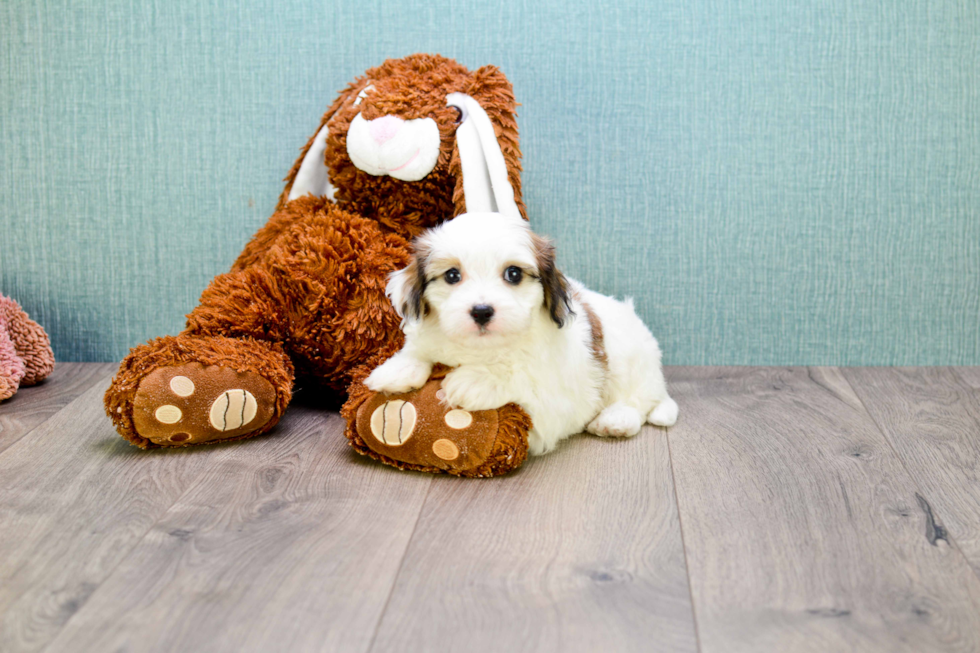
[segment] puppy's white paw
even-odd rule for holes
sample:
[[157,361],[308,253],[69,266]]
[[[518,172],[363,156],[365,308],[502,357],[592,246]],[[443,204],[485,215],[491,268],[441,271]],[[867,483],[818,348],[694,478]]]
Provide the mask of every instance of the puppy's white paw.
[[507,403],[494,378],[487,371],[477,368],[461,367],[451,372],[443,379],[441,387],[445,394],[445,401],[451,406],[470,411],[476,411],[496,409]]
[[672,399],[668,397],[652,410],[647,419],[648,422],[654,425],[667,427],[672,426],[676,423],[679,413],[679,408],[676,402]]
[[432,367],[428,364],[413,358],[396,355],[374,370],[365,381],[365,385],[371,390],[388,394],[394,394],[406,392],[422,387],[430,376]]
[[528,444],[529,454],[533,456],[538,456],[546,454],[556,449],[557,441],[551,441],[547,440],[536,430],[532,428],[528,436]]
[[621,404],[613,404],[602,411],[587,427],[587,432],[600,436],[623,437],[630,437],[639,433],[642,423],[642,417],[637,409]]

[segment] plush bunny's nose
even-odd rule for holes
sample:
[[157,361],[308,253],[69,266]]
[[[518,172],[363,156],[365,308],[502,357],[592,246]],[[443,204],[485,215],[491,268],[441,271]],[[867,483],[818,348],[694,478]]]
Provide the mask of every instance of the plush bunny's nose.
[[389,115],[369,121],[368,125],[370,134],[379,145],[384,143],[396,135],[402,126],[403,122],[399,117]]

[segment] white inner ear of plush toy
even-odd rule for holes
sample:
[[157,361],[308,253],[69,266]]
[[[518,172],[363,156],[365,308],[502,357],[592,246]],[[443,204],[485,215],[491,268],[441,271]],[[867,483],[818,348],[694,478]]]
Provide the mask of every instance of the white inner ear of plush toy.
[[462,113],[461,122],[456,132],[457,146],[462,166],[463,184],[467,213],[484,212],[495,212],[520,219],[521,215],[514,199],[514,191],[509,182],[507,166],[495,134],[492,122],[480,104],[473,97],[460,93],[452,93],[447,96],[447,105],[457,107]]
[[289,193],[288,200],[293,200],[311,194],[315,196],[324,196],[333,201],[336,191],[329,180],[328,171],[324,161],[327,139],[329,131],[328,125],[324,125],[317,133],[311,146],[304,158]]

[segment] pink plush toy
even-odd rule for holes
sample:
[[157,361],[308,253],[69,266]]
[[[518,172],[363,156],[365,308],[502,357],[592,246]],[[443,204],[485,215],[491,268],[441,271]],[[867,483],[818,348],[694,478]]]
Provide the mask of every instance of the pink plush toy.
[[30,319],[17,302],[0,293],[0,401],[7,399],[15,393],[20,386],[29,386],[40,382],[50,374],[54,367],[54,357],[47,334],[42,327]]

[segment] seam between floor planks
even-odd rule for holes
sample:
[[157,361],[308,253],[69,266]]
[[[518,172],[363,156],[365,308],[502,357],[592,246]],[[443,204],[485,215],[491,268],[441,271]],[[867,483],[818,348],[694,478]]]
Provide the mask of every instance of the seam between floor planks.
[[[599,641],[609,650],[698,651],[685,558],[676,522],[677,507],[664,430],[650,426],[634,439],[574,437],[547,456],[531,459],[516,473],[497,479],[460,483],[458,479],[436,477],[372,651],[385,651],[400,647],[407,651],[467,650],[595,651]],[[425,615],[441,616],[430,624]]]
[[945,528],[944,523],[936,508],[937,503],[934,497],[928,497],[929,492],[917,481],[918,474],[913,473],[913,470],[909,468],[905,458],[897,448],[890,433],[889,429],[885,428],[869,409],[865,401],[854,387],[852,380],[842,373],[842,378],[847,382],[855,396],[860,402],[865,413],[874,424],[912,482],[919,497],[926,502],[926,518],[942,528],[949,543],[968,564],[980,582],[980,576],[970,563],[970,560],[952,532]]
[[[126,542],[127,548],[121,555],[116,556],[111,566],[102,569],[101,580],[92,584],[91,579],[86,580],[87,589],[85,598],[78,608],[62,623],[52,630],[47,623],[48,631],[39,650],[49,650],[65,630],[70,628],[84,611],[84,605],[97,596],[102,587],[113,580],[118,572],[145,543],[147,539],[162,522],[167,519],[172,510],[191,492],[195,490],[203,477],[214,467],[245,448],[245,443],[237,443],[230,445],[219,445],[215,447],[195,447],[188,462],[192,460],[200,462],[197,473],[185,476],[183,488],[171,501],[159,504],[156,510],[149,515],[152,520],[143,530]],[[65,411],[78,412],[77,409],[86,407],[90,409],[97,404],[101,407],[101,394],[113,375],[108,374],[92,381],[81,394],[89,393],[91,395],[84,400],[84,406],[73,405],[79,397],[74,398],[28,432],[21,434],[17,441],[12,443],[10,447],[0,453],[0,464],[4,460],[13,461],[21,447],[32,447],[36,445],[31,434],[47,425],[64,430],[63,425],[49,423],[62,417],[61,421],[67,420]],[[386,601],[390,599],[398,574],[404,561],[411,535],[406,539],[399,558],[399,564],[388,585],[386,592]],[[289,424],[295,420],[287,416],[283,429],[277,434],[270,434],[269,438],[293,439],[296,424]],[[412,473],[396,472],[384,467],[376,467],[371,467],[384,473],[392,473],[399,479]],[[413,523],[412,534],[417,526],[424,504],[424,500],[419,503]],[[373,640],[376,635],[383,613],[380,613],[369,634]],[[114,446],[120,447],[123,440],[115,440],[118,436],[108,427]],[[146,462],[155,452],[141,452],[135,455]],[[72,457],[83,454],[84,448],[80,446],[68,454],[60,453]],[[332,435],[337,442],[344,441],[341,432],[338,427]],[[431,484],[432,476],[422,476],[426,486],[426,497]],[[302,408],[293,407],[290,416],[294,418],[301,414]],[[317,412],[313,416],[314,421],[333,413]],[[220,449],[225,451],[225,456],[206,455]],[[96,421],[101,423],[103,417],[100,410]],[[93,393],[96,387],[99,388],[97,398]],[[347,447],[341,447],[346,454],[350,451]],[[165,452],[164,455],[173,455],[174,452]],[[205,457],[212,460],[203,462]],[[39,437],[43,437],[44,433],[38,433]],[[21,599],[15,599],[14,605]]]
[[[102,385],[107,386],[113,375],[109,374],[92,381],[85,389],[74,396],[57,410],[33,426],[28,430],[18,435],[16,439],[0,450],[0,465],[6,458],[12,458],[19,447],[26,446],[31,437],[50,424],[54,420],[60,418],[61,414],[94,388]],[[4,406],[0,404],[0,411]]]
[[431,481],[426,489],[425,496],[420,506],[410,535],[406,542],[396,571],[394,575],[386,597],[384,605],[377,618],[370,640],[364,650],[364,653],[370,653],[373,649],[379,633],[383,621],[389,608],[398,580],[401,575],[412,543],[418,530],[418,526],[420,522],[431,493],[432,484]]
[[[363,650],[375,633],[383,597],[389,596],[411,532],[400,524],[409,519],[414,527],[433,476],[402,472],[356,457],[342,436],[343,421],[335,414],[294,405],[286,419],[293,422],[276,440],[253,440],[263,459],[246,452],[240,442],[227,450],[241,453],[220,461],[195,480],[51,643],[50,651],[107,650],[151,645],[152,650],[186,650],[203,646],[211,650],[265,650],[284,646],[292,650]],[[127,621],[103,624],[103,615],[126,612]]]
[[[131,545],[128,551],[117,559],[116,564],[112,566],[93,590],[86,601],[91,600],[107,582],[111,580],[115,574],[130,558],[148,536],[167,516],[171,509],[178,504],[183,497],[193,490],[198,481],[207,473],[208,469],[202,468],[199,474],[189,481],[183,492],[178,495],[166,508],[162,508],[156,518]],[[82,611],[83,605],[80,609],[75,611],[61,626],[58,632],[54,634],[41,650],[46,653],[55,643],[62,632],[66,630]]]
[[673,427],[667,427],[665,435],[667,446],[672,486],[674,491],[674,499],[675,507],[678,517],[678,529],[684,554],[685,572],[687,580],[688,592],[691,608],[697,651],[701,653],[702,649],[700,631],[690,571],[690,564],[687,543],[684,532],[683,517],[679,501],[679,494],[674,467],[674,460],[671,445],[671,434]]
[[866,408],[922,490],[923,498],[936,523],[945,530],[941,537],[961,551],[970,563],[974,574],[980,579],[980,470],[980,443],[974,435],[980,433],[980,367],[890,367],[886,368],[847,368],[845,376],[863,402],[866,395],[871,404],[865,403]]
[[[154,520],[138,537],[128,550],[104,575],[103,579],[82,603],[82,607],[73,613],[48,640],[43,646],[44,651],[55,647],[55,642],[62,639],[69,626],[73,626],[83,613],[91,617],[92,609],[86,611],[85,606],[99,595],[100,591],[110,580],[117,584],[126,578],[117,578],[123,565],[132,565],[137,553],[148,548],[152,548],[152,542],[148,539],[168,517],[203,481],[203,476],[211,471],[214,465],[239,457],[247,463],[249,458],[254,461],[260,460],[246,453],[247,442],[224,446],[224,453],[216,460],[200,448],[192,455],[194,460],[208,461],[199,465],[198,473],[192,476],[187,475],[185,486],[168,506],[159,510]],[[910,488],[924,497],[928,495],[912,471],[887,430],[871,412],[866,401],[856,389],[852,380],[842,373],[842,369],[835,367],[822,368],[818,367],[806,367],[807,375],[819,387],[835,396],[840,401],[863,414],[887,444],[887,451],[898,460],[901,468],[910,481]],[[675,471],[678,459],[674,450],[676,427],[668,430],[664,434],[670,479],[670,485],[674,493],[673,500],[676,511],[683,558],[689,604],[693,621],[697,650],[702,651],[702,631],[704,627],[698,617],[698,607],[695,600],[691,567],[691,554],[693,550],[689,546],[690,537],[685,528],[685,514],[681,509],[682,502],[681,494],[683,490],[679,485]],[[427,477],[428,484],[415,516],[411,531],[406,539],[396,568],[391,576],[384,604],[377,617],[366,646],[361,650],[370,651],[376,644],[382,624],[388,615],[399,581],[408,570],[406,566],[408,555],[417,539],[424,535],[420,530],[420,524],[432,501],[432,490],[434,477]],[[102,379],[87,388],[81,395],[20,437],[18,441],[0,453],[0,467],[7,460],[24,456],[21,446],[30,446],[22,443],[33,442],[47,437],[42,431],[53,429],[52,420],[66,421],[67,415],[61,415],[64,411],[88,394],[93,394],[94,387],[106,380]],[[260,456],[274,438],[295,439],[296,433],[287,428],[285,432],[252,441],[254,451],[258,449]],[[835,388],[840,384],[834,380],[827,385],[817,379],[829,375],[814,372],[818,370],[836,371],[829,376],[839,376],[848,390],[846,394],[851,400],[841,396]],[[969,561],[955,538],[955,533],[947,533],[953,556]],[[351,477],[358,478],[360,474],[369,473],[374,467],[372,462],[370,469],[356,464],[356,460],[344,460],[341,464],[353,465],[359,469]],[[685,404],[681,402],[681,417],[682,425],[685,418],[695,419],[694,413],[685,412]],[[389,470],[397,486],[406,473]],[[969,385],[956,368],[949,368],[965,387]],[[550,456],[538,462],[542,465],[554,465],[558,462]],[[166,458],[157,458],[149,461],[163,467]],[[150,452],[137,454],[144,457],[135,460],[145,460],[154,455]],[[942,523],[942,511],[935,511],[936,522]],[[697,401],[705,401],[711,399],[709,394]],[[652,433],[646,433],[638,437],[652,437]],[[439,507],[436,502],[430,507],[434,510]],[[689,495],[685,501],[695,501]],[[693,487],[688,483],[687,489],[692,491]],[[713,616],[709,616],[717,621],[717,615]],[[100,412],[99,419],[105,419]],[[211,450],[215,453],[222,453],[217,450]],[[242,456],[237,455],[239,451],[243,452]],[[931,509],[936,510],[934,502]],[[83,453],[89,453],[87,447]],[[825,404],[820,400],[817,404]],[[0,404],[0,412],[4,408]]]
[[[0,456],[11,447],[55,416],[69,404],[96,385],[107,384],[115,370],[116,366],[112,364],[88,363],[72,363],[57,363],[51,375],[39,385],[22,388],[12,397],[0,403],[0,424],[8,418],[11,413],[33,423],[24,430],[9,427],[5,428],[0,426]],[[52,411],[37,422],[32,419],[32,415]],[[79,388],[77,376],[82,376],[83,385]]]
[[[694,518],[694,537],[682,526],[696,615],[707,614],[697,625],[701,650],[757,650],[777,644],[808,650],[825,650],[832,643],[907,650],[925,642],[976,645],[980,588],[963,553],[954,547],[934,549],[918,527],[924,523],[911,496],[920,488],[895,454],[837,368],[673,368],[667,378],[681,405],[681,419],[672,432],[671,444],[683,443],[682,452],[671,446],[671,462],[682,469],[681,479],[675,475],[678,508],[685,526]],[[873,447],[854,463],[845,457],[865,446]],[[910,499],[900,518],[888,512]],[[842,481],[843,504],[833,479]],[[731,467],[744,461],[736,474]],[[811,565],[798,566],[811,557]],[[861,499],[854,504],[854,490]]]
[[[82,428],[90,430],[103,428],[115,438],[112,442],[114,447],[130,447],[114,431],[101,410],[101,397],[111,378],[111,374],[102,378],[42,423],[37,426],[0,454],[0,465],[15,463],[18,457],[30,459],[35,455],[27,452],[33,447],[43,453],[53,445],[57,448],[60,443],[56,441],[52,443],[52,437],[48,432],[54,429],[60,429],[60,422],[64,421],[69,424],[81,424]],[[68,580],[69,590],[73,582],[79,582],[84,588],[84,596],[77,609],[63,622],[52,628],[50,623],[41,624],[48,628],[44,642],[36,646],[24,645],[24,650],[46,650],[77,614],[84,605],[126,559],[171,507],[204,472],[206,467],[202,466],[198,473],[185,479],[188,485],[170,501],[163,501],[158,505],[156,515],[149,515],[151,522],[142,532],[137,531],[125,544],[130,547],[110,565],[100,570],[100,578],[84,577],[86,572],[80,572],[83,577],[76,581]],[[84,436],[74,441],[78,446],[72,453],[59,460],[54,457],[44,460],[45,463],[70,463],[85,456],[91,444]],[[32,592],[45,591],[36,583],[27,587],[10,601],[9,608],[16,609]],[[97,413],[96,424],[84,423],[72,418],[74,413],[86,410]],[[151,459],[155,452],[140,452],[137,456],[151,465],[162,461]],[[53,595],[65,590],[62,581],[47,589]],[[44,480],[51,484],[59,479],[52,477],[44,479],[35,490],[44,491]],[[72,544],[82,547],[87,543],[83,534],[81,543],[77,540],[68,544],[70,554]],[[53,524],[54,533],[64,526],[64,522],[59,521]],[[0,612],[0,618],[12,616],[10,611]],[[56,456],[64,456],[64,452],[56,451]],[[92,542],[98,551],[100,542]],[[118,518],[125,520],[125,515],[119,513]],[[0,628],[0,636],[4,636],[4,630]],[[5,623],[0,619],[0,626]]]

